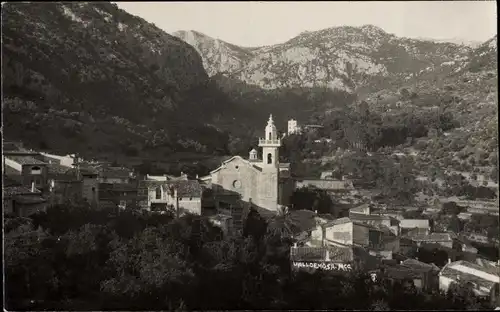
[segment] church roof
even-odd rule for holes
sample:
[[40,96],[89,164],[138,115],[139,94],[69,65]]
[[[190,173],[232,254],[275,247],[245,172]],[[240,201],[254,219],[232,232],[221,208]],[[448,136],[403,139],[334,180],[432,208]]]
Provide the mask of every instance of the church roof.
[[240,156],[234,156],[227,160],[222,162],[222,165],[210,172],[210,174],[212,174],[222,169],[224,166],[225,165],[231,162],[236,159],[238,159],[248,164],[255,169],[260,171],[263,169],[250,162],[252,161],[247,160]]

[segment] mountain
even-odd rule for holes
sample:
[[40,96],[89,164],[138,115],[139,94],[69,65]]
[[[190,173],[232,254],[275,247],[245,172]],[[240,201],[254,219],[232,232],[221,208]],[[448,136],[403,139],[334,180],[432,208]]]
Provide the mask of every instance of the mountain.
[[253,56],[251,48],[245,48],[234,45],[221,40],[212,38],[199,32],[190,30],[192,31],[178,31],[172,34],[181,39],[195,48],[199,54],[203,56],[203,64],[205,69],[210,76],[212,76],[218,73],[230,73],[241,69],[249,59]]
[[109,2],[68,2],[30,3],[4,3],[2,13],[2,69],[4,121],[4,134],[6,139],[24,141],[32,147],[67,153],[110,154],[128,153],[139,156],[143,151],[161,156],[169,155],[173,151],[191,151],[201,153],[225,153],[228,134],[207,125],[213,119],[219,119],[230,103],[208,78],[199,55],[191,46],[140,18],[129,14]]
[[228,77],[267,89],[302,87],[325,87],[352,92],[360,92],[365,89],[373,90],[414,80],[444,63],[462,59],[472,51],[470,47],[451,43],[427,41],[397,37],[371,25],[367,25],[360,27],[351,27],[347,26],[330,28],[311,32],[304,32],[284,43],[258,48],[243,48],[194,32],[178,32],[174,34],[192,45],[201,55],[205,66],[210,74],[221,73]]

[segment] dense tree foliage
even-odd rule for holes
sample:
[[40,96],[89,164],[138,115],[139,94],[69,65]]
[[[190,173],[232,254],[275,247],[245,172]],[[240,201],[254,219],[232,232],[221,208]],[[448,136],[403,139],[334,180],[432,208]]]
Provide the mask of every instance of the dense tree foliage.
[[220,230],[201,217],[188,215],[176,220],[169,215],[152,215],[138,212],[94,211],[84,207],[66,207],[58,206],[31,219],[21,218],[6,218],[5,223],[5,260],[7,309],[12,310],[28,309],[75,310],[183,310],[228,309],[428,309],[444,308],[463,309],[456,302],[466,302],[466,306],[483,304],[471,294],[444,294],[420,292],[412,286],[391,285],[385,278],[373,283],[368,275],[358,270],[345,274],[327,273],[320,270],[313,273],[291,271],[289,259],[290,233],[294,223],[286,210],[267,222],[253,210],[247,218],[242,235],[223,239]]

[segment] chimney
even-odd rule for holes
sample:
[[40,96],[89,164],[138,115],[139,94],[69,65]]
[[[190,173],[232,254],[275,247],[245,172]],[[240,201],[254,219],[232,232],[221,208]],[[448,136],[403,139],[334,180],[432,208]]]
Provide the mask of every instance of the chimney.
[[330,260],[330,256],[329,251],[330,250],[326,249],[325,257],[325,261],[329,262]]
[[33,180],[31,187],[31,192],[35,192],[35,183]]
[[174,192],[174,196],[176,203],[176,215],[178,219],[180,217],[179,204],[179,199],[177,195],[179,194],[177,194],[177,190],[175,187]]

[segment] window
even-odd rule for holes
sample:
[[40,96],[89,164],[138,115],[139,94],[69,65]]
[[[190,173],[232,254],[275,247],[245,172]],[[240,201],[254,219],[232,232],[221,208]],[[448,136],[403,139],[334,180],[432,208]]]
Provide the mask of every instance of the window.
[[272,154],[270,153],[268,153],[267,158],[267,164],[272,164]]
[[161,199],[161,194],[162,196],[161,191],[161,187],[157,187],[155,191],[156,192],[155,196],[156,194],[156,199]]
[[41,174],[41,168],[37,166],[35,166],[31,168],[31,174]]
[[191,202],[192,198],[192,197],[190,197],[189,199]]
[[40,186],[41,184],[41,178],[39,177],[34,177],[33,181],[35,185],[36,186]]
[[95,192],[95,187],[92,187],[92,192]]
[[182,201],[183,198],[181,197],[180,196],[179,201]]
[[268,140],[271,140],[271,132],[269,132],[268,135]]

